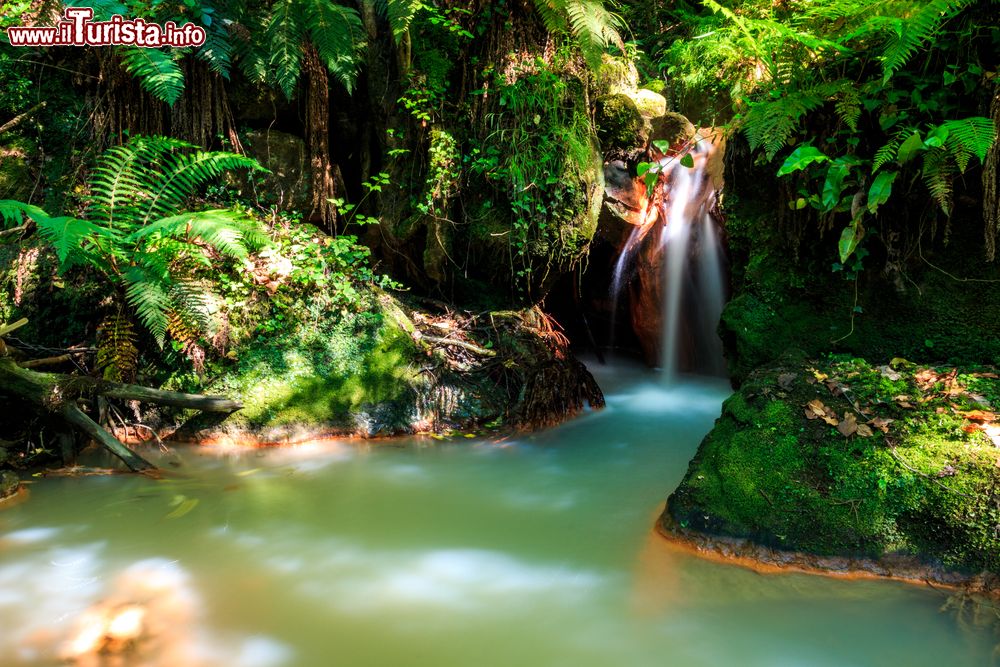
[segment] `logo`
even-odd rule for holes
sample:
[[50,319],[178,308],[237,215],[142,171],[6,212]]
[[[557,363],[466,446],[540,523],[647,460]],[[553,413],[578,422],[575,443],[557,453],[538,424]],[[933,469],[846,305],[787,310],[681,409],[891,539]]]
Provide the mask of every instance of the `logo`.
[[87,7],[69,7],[64,10],[64,18],[56,26],[44,27],[10,26],[6,30],[10,44],[15,47],[38,46],[88,46],[125,45],[146,48],[173,47],[180,48],[204,45],[206,37],[205,29],[189,22],[179,26],[171,20],[162,25],[145,21],[141,18],[126,19],[116,14],[107,21],[93,22],[94,9]]

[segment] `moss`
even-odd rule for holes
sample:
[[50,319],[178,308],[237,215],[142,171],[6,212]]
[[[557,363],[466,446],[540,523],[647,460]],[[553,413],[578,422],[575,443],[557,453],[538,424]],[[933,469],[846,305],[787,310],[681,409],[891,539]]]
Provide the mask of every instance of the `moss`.
[[668,88],[665,81],[658,79],[654,79],[646,82],[641,85],[641,90],[648,90],[662,96],[666,95]]
[[273,338],[256,340],[237,352],[238,363],[229,373],[212,386],[212,390],[236,397],[244,403],[245,408],[234,416],[239,426],[257,431],[282,426],[322,427],[352,431],[357,425],[358,416],[376,409],[383,415],[378,430],[389,432],[408,429],[410,423],[414,394],[416,350],[411,339],[393,317],[387,317],[380,308],[371,312],[326,318],[302,324]]
[[[723,414],[700,447],[680,487],[669,499],[669,512],[682,526],[713,534],[749,538],[769,546],[824,555],[880,557],[897,553],[916,555],[927,562],[960,571],[1000,571],[1000,455],[988,438],[960,414],[983,405],[983,391],[1000,391],[1000,380],[966,373],[954,384],[928,382],[927,378],[945,377],[950,369],[930,370],[913,366],[908,369],[872,366],[862,359],[846,358],[822,363],[780,365],[754,372],[724,405]],[[875,424],[872,437],[845,436],[821,419],[807,419],[805,405],[817,399],[843,419],[844,414],[861,415],[861,422],[877,417],[892,420],[883,434]]]
[[637,90],[639,78],[637,70],[634,64],[625,58],[604,54],[602,58],[602,64],[597,73],[597,88],[600,95],[612,95]]
[[627,94],[615,94],[598,98],[596,102],[596,116],[597,134],[602,147],[605,152],[615,148],[627,150],[638,147],[645,143],[645,136],[643,119],[635,102]]

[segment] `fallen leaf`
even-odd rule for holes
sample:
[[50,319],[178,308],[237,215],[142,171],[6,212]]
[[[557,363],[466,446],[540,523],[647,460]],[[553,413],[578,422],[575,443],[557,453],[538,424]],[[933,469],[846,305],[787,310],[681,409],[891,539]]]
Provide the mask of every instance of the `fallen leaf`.
[[874,434],[871,428],[864,424],[859,424],[856,431],[857,435],[864,437],[872,437]]
[[950,465],[945,465],[941,470],[936,473],[936,477],[941,478],[946,477],[953,476],[958,472],[954,467]]
[[852,413],[845,413],[842,421],[837,424],[837,430],[846,437],[849,437],[858,431],[858,425],[856,419]]
[[825,381],[829,377],[826,373],[822,373],[815,369],[808,369],[812,371],[814,378],[818,381]]
[[890,360],[889,365],[893,368],[903,367],[912,365],[913,364],[904,358],[899,357],[895,357]]
[[877,367],[882,376],[892,381],[897,381],[901,379],[902,375],[898,372],[894,370],[890,365]]
[[960,412],[958,413],[970,421],[983,423],[992,422],[997,420],[997,414],[995,413],[981,410],[974,410],[966,412]]
[[896,420],[880,417],[876,417],[868,423],[880,430],[884,433],[887,433],[889,429],[889,425]]
[[814,412],[816,417],[823,416],[821,415],[825,414],[826,407],[821,400],[817,399],[813,399],[808,403],[806,407],[813,412]]
[[972,374],[972,377],[979,378],[1000,379],[1000,375],[996,373],[988,372],[983,373],[976,373]]

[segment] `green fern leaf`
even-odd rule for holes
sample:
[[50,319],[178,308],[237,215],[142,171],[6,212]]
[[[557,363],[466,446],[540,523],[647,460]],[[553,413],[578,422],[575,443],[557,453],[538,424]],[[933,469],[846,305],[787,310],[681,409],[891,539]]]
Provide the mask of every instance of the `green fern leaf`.
[[184,75],[174,55],[159,49],[136,47],[124,47],[119,50],[125,70],[138,78],[143,89],[156,98],[172,106],[184,91]]
[[269,76],[283,92],[288,99],[292,99],[301,71],[301,64],[305,32],[295,0],[277,0],[272,7],[272,13],[266,29],[267,43],[270,54],[269,63],[270,71]]
[[353,88],[356,76],[359,52],[364,43],[365,34],[360,16],[355,9],[335,4],[328,0],[301,0],[303,7],[304,24],[317,51],[330,73],[350,92]]
[[973,3],[976,0],[931,0],[919,6],[913,16],[903,19],[883,19],[881,25],[889,27],[887,42],[881,57],[883,68],[883,81],[887,81],[913,57],[924,43],[934,36],[945,22]]

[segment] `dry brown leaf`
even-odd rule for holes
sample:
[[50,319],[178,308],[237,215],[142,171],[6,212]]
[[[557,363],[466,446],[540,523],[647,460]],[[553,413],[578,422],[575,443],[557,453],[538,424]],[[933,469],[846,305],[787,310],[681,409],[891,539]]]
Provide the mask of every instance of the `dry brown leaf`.
[[878,369],[883,377],[887,378],[891,381],[897,381],[901,379],[902,375],[889,366],[888,365],[884,366],[879,366]]
[[973,410],[971,411],[958,413],[970,421],[983,423],[992,422],[997,420],[997,414],[992,412],[980,410]]
[[858,425],[856,419],[852,413],[845,413],[843,419],[837,426],[837,430],[846,437],[849,437],[858,431]]
[[857,435],[864,437],[872,437],[874,434],[871,428],[864,424],[859,424],[856,431]]
[[806,414],[807,418],[812,419],[820,418],[825,416],[826,406],[818,399],[814,399],[808,403],[806,407]]
[[1000,379],[1000,374],[989,372],[984,373],[976,373],[972,374],[972,377],[979,378],[996,379]]
[[876,417],[868,423],[880,430],[884,433],[888,432],[890,424],[896,420],[880,417]]

